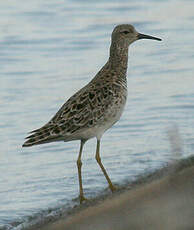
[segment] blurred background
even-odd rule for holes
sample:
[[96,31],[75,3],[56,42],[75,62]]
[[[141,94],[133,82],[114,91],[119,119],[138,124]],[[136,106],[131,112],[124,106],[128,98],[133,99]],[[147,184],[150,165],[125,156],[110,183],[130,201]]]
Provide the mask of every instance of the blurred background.
[[[124,113],[120,121],[104,134],[101,149],[102,161],[113,182],[118,185],[122,185],[129,181],[135,180],[141,174],[153,171],[165,165],[172,160],[172,156],[167,133],[170,127],[177,127],[181,137],[182,158],[191,155],[194,151],[194,78],[193,73],[194,51],[194,2],[190,0],[141,1],[117,0],[84,1],[80,0],[54,1],[35,0],[31,1],[17,0],[9,0],[0,2],[0,102],[1,106],[0,121],[0,229],[22,229],[33,223],[61,213],[78,203],[78,183],[76,163],[79,149],[79,141],[65,143],[61,142],[27,148],[21,147],[28,132],[45,124],[58,110],[69,97],[91,80],[108,59],[111,33],[116,24],[132,23],[139,32],[162,38],[162,42],[144,40],[138,41],[129,48],[128,91],[128,99]],[[94,197],[102,193],[109,193],[106,181],[95,160],[95,151],[96,139],[87,142],[84,149],[83,158],[83,183],[86,197]]]

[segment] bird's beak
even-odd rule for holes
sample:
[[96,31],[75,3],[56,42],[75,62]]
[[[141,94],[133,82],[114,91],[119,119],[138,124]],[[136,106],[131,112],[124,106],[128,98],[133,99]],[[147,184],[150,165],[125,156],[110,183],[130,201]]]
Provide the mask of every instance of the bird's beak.
[[161,41],[162,39],[148,35],[143,34],[139,33],[138,33],[137,37],[138,41],[140,39],[151,39]]

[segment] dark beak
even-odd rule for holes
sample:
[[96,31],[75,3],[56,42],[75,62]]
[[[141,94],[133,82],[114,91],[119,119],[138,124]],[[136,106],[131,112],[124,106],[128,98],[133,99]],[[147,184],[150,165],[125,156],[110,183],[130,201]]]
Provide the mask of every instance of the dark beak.
[[138,35],[138,39],[151,39],[161,41],[162,39],[148,35],[143,34],[139,33]]

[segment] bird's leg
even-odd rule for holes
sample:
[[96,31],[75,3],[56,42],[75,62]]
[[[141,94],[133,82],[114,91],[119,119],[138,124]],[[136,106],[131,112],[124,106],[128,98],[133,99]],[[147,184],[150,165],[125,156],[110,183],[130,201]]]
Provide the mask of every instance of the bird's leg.
[[105,176],[107,181],[109,185],[109,189],[110,188],[112,192],[116,189],[115,188],[112,183],[103,165],[101,161],[100,154],[100,140],[97,140],[96,157],[95,155],[96,160],[100,167],[103,172],[104,176]]
[[81,157],[83,148],[85,141],[81,140],[79,155],[77,161],[78,174],[79,182],[80,198],[80,205],[85,199],[86,201],[86,199],[83,194],[82,179],[81,170],[82,164]]

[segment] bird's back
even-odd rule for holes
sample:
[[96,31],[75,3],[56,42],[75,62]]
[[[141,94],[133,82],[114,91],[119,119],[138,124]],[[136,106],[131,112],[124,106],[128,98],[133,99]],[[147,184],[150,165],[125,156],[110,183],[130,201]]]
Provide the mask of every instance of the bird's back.
[[24,143],[24,147],[56,141],[67,141],[83,139],[86,140],[95,137],[100,136],[120,118],[126,101],[127,93],[126,77],[120,76],[121,73],[111,69],[109,63],[107,63],[90,82],[76,93],[65,103],[51,120],[45,125],[39,129],[32,131],[33,134],[27,137],[28,140]]

